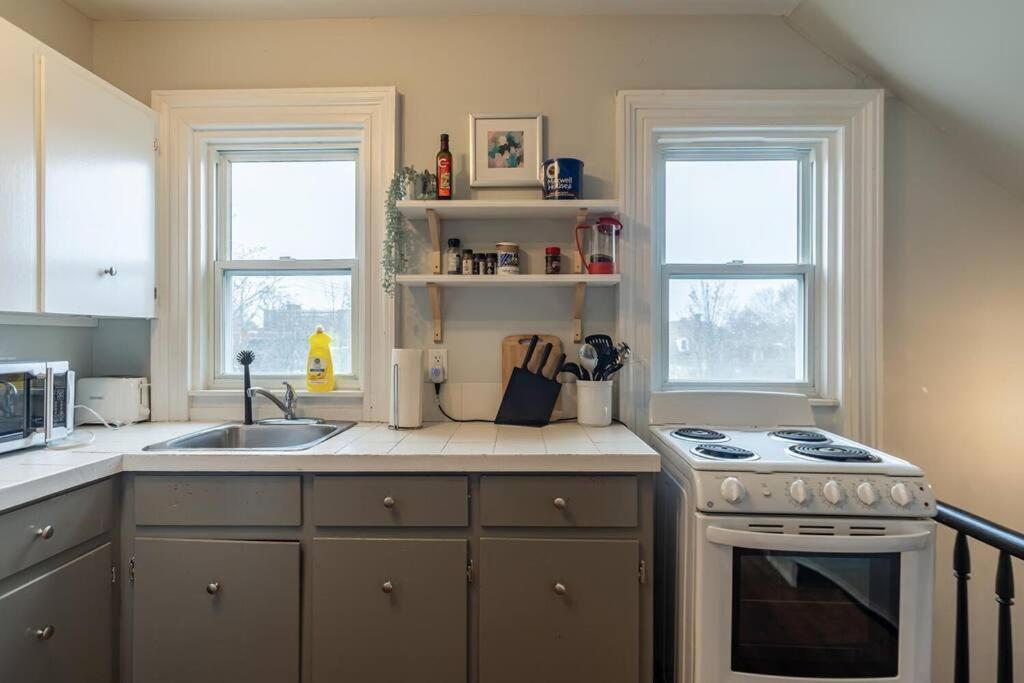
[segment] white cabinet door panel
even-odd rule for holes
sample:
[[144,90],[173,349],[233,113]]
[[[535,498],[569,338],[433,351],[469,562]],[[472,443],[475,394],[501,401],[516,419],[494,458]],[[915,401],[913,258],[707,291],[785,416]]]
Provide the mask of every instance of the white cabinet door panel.
[[36,203],[34,45],[21,31],[0,19],[0,312],[33,312],[37,310],[37,248]]
[[[46,58],[44,74],[44,129],[45,187],[43,293],[45,311],[53,313],[152,318],[154,308],[155,134],[155,113],[117,93],[74,64],[55,58]],[[113,267],[115,275],[103,273]]]

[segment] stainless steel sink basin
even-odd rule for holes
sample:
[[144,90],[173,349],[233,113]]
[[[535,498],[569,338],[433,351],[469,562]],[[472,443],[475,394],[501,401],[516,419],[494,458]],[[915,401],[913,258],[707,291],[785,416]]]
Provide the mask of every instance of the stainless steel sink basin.
[[305,450],[332,437],[353,426],[354,422],[343,422],[335,424],[311,424],[299,422],[295,424],[263,424],[245,425],[236,423],[221,425],[146,446],[143,451],[296,451]]

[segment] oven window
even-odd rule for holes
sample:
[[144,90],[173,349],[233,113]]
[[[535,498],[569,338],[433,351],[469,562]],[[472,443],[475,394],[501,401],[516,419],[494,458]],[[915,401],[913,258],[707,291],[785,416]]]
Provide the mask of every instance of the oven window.
[[29,421],[26,417],[29,404],[27,388],[29,376],[22,373],[15,374],[0,374],[0,442],[22,439],[27,435]]
[[900,553],[870,554],[836,554],[781,552],[735,548],[733,568],[732,671],[754,674],[812,678],[884,678],[897,676],[899,651]]

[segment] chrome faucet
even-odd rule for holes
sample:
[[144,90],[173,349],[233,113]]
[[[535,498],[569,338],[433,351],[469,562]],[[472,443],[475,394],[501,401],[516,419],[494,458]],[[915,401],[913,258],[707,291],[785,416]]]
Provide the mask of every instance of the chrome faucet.
[[258,395],[262,396],[274,403],[283,413],[285,420],[296,420],[295,410],[298,399],[292,386],[286,381],[282,383],[285,388],[283,401],[268,390],[258,387],[252,387],[247,390],[247,395],[250,399]]

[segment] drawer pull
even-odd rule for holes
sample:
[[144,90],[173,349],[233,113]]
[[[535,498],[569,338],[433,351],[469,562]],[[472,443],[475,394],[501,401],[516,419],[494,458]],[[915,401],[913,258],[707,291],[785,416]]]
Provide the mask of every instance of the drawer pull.
[[36,630],[35,634],[38,639],[44,641],[50,640],[53,636],[55,631],[54,627],[51,625],[47,625],[42,628]]
[[107,275],[112,277],[117,275],[116,267],[110,266],[102,271],[102,275]]
[[221,584],[218,582],[210,582],[206,587],[206,592],[211,595],[214,595],[220,592],[221,588]]
[[382,592],[386,594],[391,594],[394,589],[393,583],[389,580],[383,583],[381,587]]
[[396,503],[395,499],[391,496],[386,496],[383,500],[383,504],[385,508],[389,508],[389,509],[394,507]]
[[46,525],[36,530],[36,536],[37,536],[45,540],[52,538],[54,534],[54,527],[51,525]]
[[567,508],[567,500],[562,497],[556,497],[553,501],[553,505],[558,509],[563,510]]
[[554,592],[559,595],[565,595],[567,591],[566,586],[560,582],[556,582],[553,587]]

